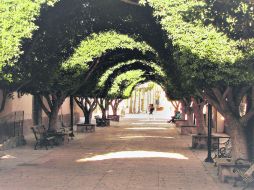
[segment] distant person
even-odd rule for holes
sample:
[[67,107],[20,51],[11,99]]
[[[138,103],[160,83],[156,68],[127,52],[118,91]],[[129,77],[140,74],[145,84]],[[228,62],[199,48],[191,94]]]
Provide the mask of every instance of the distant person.
[[152,115],[154,110],[154,108],[153,104],[150,104],[149,107],[149,114]]
[[155,109],[153,105],[154,104],[149,104],[148,110],[149,112],[149,119],[150,121],[150,116],[153,116],[154,109]]
[[168,123],[172,123],[170,122],[175,123],[175,119],[181,119],[181,113],[179,111],[175,111],[175,115],[170,118],[172,119],[168,121]]

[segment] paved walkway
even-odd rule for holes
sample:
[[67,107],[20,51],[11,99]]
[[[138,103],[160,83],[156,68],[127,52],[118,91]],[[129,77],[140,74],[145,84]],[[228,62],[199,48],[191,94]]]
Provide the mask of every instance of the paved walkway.
[[127,190],[181,190],[223,190],[238,189],[229,184],[221,184],[216,179],[214,167],[210,164],[204,164],[205,152],[201,151],[194,152],[189,149],[190,143],[190,137],[186,136],[180,136],[174,126],[170,126],[163,121],[158,120],[152,121],[147,121],[144,119],[129,119],[123,121],[119,124],[114,123],[113,126],[106,128],[96,128],[96,133],[84,134],[78,134],[74,140],[64,145],[48,150],[32,150],[32,142],[29,141],[27,146],[6,151],[1,153],[3,158],[0,161],[0,189],[3,190],[64,190]]

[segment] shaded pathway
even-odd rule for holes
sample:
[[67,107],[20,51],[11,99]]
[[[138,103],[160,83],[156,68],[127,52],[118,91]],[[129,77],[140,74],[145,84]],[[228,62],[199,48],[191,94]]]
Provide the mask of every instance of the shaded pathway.
[[76,140],[72,141],[68,144],[47,151],[43,150],[35,151],[29,145],[23,148],[19,148],[4,152],[14,158],[0,160],[0,179],[1,189],[8,190],[22,190],[59,189],[63,190],[67,189],[100,190],[166,190],[173,189],[200,190],[204,189],[208,190],[233,189],[231,185],[217,183],[211,176],[201,160],[188,148],[190,141],[190,137],[184,136],[179,136],[177,130],[173,127],[161,121],[147,121],[144,119],[129,119],[108,128],[97,128],[96,133],[86,134],[79,134]]

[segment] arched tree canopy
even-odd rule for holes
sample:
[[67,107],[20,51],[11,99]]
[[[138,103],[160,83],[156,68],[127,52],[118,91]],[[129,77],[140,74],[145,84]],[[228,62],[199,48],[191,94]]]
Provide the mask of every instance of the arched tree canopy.
[[[33,64],[43,64],[50,63],[53,65],[57,63],[60,64],[69,58],[80,44],[82,40],[92,34],[112,30],[122,34],[127,34],[130,36],[135,36],[136,40],[144,41],[157,51],[162,57],[170,57],[169,43],[170,41],[163,35],[163,31],[152,15],[152,9],[148,7],[144,7],[129,5],[118,0],[106,0],[102,1],[98,0],[85,0],[87,1],[76,0],[72,1],[68,0],[61,0],[60,2],[56,3],[54,7],[49,7],[43,8],[41,14],[36,23],[39,28],[34,34],[33,38],[23,45],[25,53],[22,57],[24,62],[33,62]],[[66,14],[56,14],[63,11]]]
[[97,58],[99,58],[108,51],[116,49],[131,49],[129,50],[137,49],[141,51],[144,55],[147,52],[152,52],[150,53],[156,54],[155,50],[149,46],[149,45],[144,42],[138,42],[126,35],[117,34],[117,33],[113,31],[108,31],[110,32],[106,32],[98,34],[93,34],[87,38],[83,41],[81,43],[72,56],[67,60],[64,63],[62,67],[66,70],[72,69],[76,67],[82,72],[86,72],[90,66],[87,64],[92,62]]
[[97,88],[103,87],[105,84],[107,80],[112,78],[111,75],[117,70],[123,71],[124,68],[127,69],[131,66],[136,65],[141,68],[146,67],[150,67],[153,72],[162,78],[166,77],[165,73],[162,70],[159,66],[152,62],[149,63],[145,61],[141,60],[130,60],[130,61],[119,63],[113,67],[112,67],[105,72],[101,77],[99,80],[98,85],[97,83]]
[[[150,79],[156,80],[164,85],[166,84],[165,74],[159,66],[152,62],[149,62],[145,60],[129,60],[131,61],[116,63],[106,70],[103,71],[106,72],[96,79],[93,77],[91,78],[95,80],[88,80],[89,85],[85,85],[81,87],[77,93],[79,95],[92,94],[95,96],[107,96],[108,93],[115,80],[116,77],[130,70],[142,70],[147,76],[146,78],[152,77]],[[91,86],[88,89],[87,86]],[[93,81],[95,83],[90,83]]]
[[124,98],[128,98],[131,94],[133,90],[138,84],[143,83],[149,81],[153,81],[157,82],[159,81],[159,77],[147,70],[147,71],[139,69],[137,69],[134,67],[131,69],[129,69],[124,72],[121,73],[123,74],[118,74],[111,83],[108,87],[109,87],[107,96],[110,97]]

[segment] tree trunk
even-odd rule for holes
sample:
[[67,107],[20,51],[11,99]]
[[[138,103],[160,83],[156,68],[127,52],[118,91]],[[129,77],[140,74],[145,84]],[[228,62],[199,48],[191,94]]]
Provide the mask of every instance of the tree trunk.
[[116,106],[112,107],[113,115],[117,115],[117,111],[118,107],[119,106],[115,107]]
[[175,110],[173,111],[175,112],[179,111],[179,109],[180,103],[177,101],[171,101],[171,103],[173,106]]
[[183,100],[182,102],[181,100],[181,110],[182,114],[181,115],[181,119],[185,119],[186,109],[186,105]]
[[[243,158],[248,159],[248,144],[246,139],[245,132],[247,128],[248,123],[254,114],[254,98],[251,104],[249,109],[245,115],[241,117],[239,113],[239,107],[242,99],[250,89],[253,98],[254,96],[254,88],[246,86],[247,87],[226,87],[223,89],[219,88],[215,88],[206,90],[205,94],[210,103],[215,106],[218,111],[224,116],[227,129],[229,136],[230,134],[232,145],[232,154],[233,158]],[[247,132],[250,133],[250,131]]]
[[136,104],[137,96],[136,98],[137,94],[135,89],[134,96],[134,100],[133,113],[137,114],[136,113]]
[[0,104],[0,112],[4,111],[5,106],[8,93],[7,90],[4,89],[0,90],[1,92],[2,90],[2,98]]
[[193,113],[191,108],[187,108],[186,111],[187,117],[187,121],[188,125],[193,125],[194,123],[193,117]]
[[85,119],[85,124],[90,124],[91,120],[90,121],[91,116],[91,112],[87,111],[83,111],[83,112]]
[[133,99],[131,95],[130,99],[129,112],[131,115],[133,112]]
[[[41,96],[39,94],[38,98],[39,97],[38,99],[41,106],[41,107],[48,117],[49,121],[49,125],[48,130],[51,131],[55,131],[57,126],[58,114],[60,108],[64,101],[67,95],[59,91],[53,94],[49,94]],[[47,102],[47,106],[45,105],[43,101],[43,96]]]
[[141,104],[140,106],[141,102],[141,92],[139,88],[138,101],[138,113],[142,112],[141,111]]
[[53,106],[55,107],[51,110],[49,117],[49,124],[48,131],[55,131],[57,127],[58,116],[59,108],[57,106]]
[[102,119],[106,119],[107,118],[106,113],[106,109],[101,109],[102,115]]
[[233,117],[232,116],[228,116],[228,114],[225,114],[225,118],[229,128],[229,134],[231,138],[232,146],[233,150],[232,153],[233,155],[231,156],[235,159],[240,158],[248,159],[248,149],[247,142],[245,136],[245,129],[240,122]]
[[120,103],[122,100],[123,99],[113,99],[115,100],[111,100],[110,105],[112,107],[113,115],[117,115],[117,113],[118,107]]
[[254,137],[253,139],[254,135],[254,117],[253,119],[249,121],[248,125],[246,127],[245,131],[245,135],[247,143],[248,153],[249,159],[252,160],[254,159]]
[[196,100],[193,99],[193,107],[194,113],[196,120],[197,134],[206,134],[205,129],[205,123],[203,114],[203,110],[204,104],[200,103],[199,105]]

